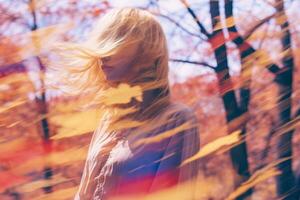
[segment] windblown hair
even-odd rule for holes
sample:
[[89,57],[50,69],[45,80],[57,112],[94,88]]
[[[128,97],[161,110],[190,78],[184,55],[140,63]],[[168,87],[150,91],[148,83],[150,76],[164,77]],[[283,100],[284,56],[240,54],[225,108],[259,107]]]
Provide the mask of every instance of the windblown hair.
[[61,90],[68,94],[72,95],[87,94],[91,99],[89,105],[96,105],[102,108],[109,109],[113,109],[115,105],[103,105],[99,100],[104,96],[106,91],[111,87],[107,81],[101,67],[102,62],[101,58],[114,55],[121,49],[133,44],[138,44],[138,52],[131,67],[139,75],[126,82],[131,86],[140,86],[142,91],[151,90],[155,91],[155,98],[148,108],[144,110],[142,116],[146,116],[150,118],[165,108],[170,103],[170,96],[168,76],[168,52],[166,39],[162,27],[150,12],[135,8],[120,8],[111,10],[99,19],[87,38],[87,40],[79,44],[69,43],[62,43],[56,46],[54,50],[58,56],[57,59],[60,62],[54,66],[56,73],[55,77],[59,80]]
[[[63,87],[59,87],[69,94],[89,96],[92,100],[90,104],[103,111],[103,115],[101,115],[100,124],[94,132],[89,148],[86,162],[78,192],[75,199],[94,199],[104,195],[104,184],[111,184],[107,179],[111,174],[105,174],[113,168],[108,166],[110,156],[116,156],[110,153],[118,143],[120,137],[127,137],[127,144],[137,157],[142,164],[150,165],[152,158],[144,160],[139,157],[140,153],[145,152],[162,144],[154,155],[161,155],[161,159],[153,161],[152,165],[159,161],[151,187],[149,191],[157,187],[156,183],[161,182],[161,178],[155,179],[156,175],[163,174],[169,162],[173,165],[178,162],[169,161],[170,154],[183,161],[195,154],[199,146],[198,132],[196,120],[191,111],[177,104],[171,104],[168,77],[168,52],[166,39],[161,26],[148,11],[132,8],[122,8],[109,11],[99,20],[92,30],[86,41],[80,44],[60,44],[55,50],[55,54],[58,52],[60,64],[54,66],[58,72],[56,76]],[[133,109],[130,103],[124,105],[114,104],[106,104],[102,102],[116,84],[110,84],[101,68],[103,58],[115,55],[122,49],[130,45],[139,46],[131,67],[133,72],[136,76],[121,81],[133,88],[141,88],[142,92],[149,90],[154,92],[155,97],[146,109],[139,103]],[[179,183],[189,180],[197,176],[198,164],[194,162],[179,168],[178,176]],[[196,183],[185,189],[185,194],[193,195],[196,190]],[[165,140],[167,137],[171,140],[150,146],[160,140]],[[144,153],[145,157],[153,154]],[[180,153],[174,152],[181,148]]]

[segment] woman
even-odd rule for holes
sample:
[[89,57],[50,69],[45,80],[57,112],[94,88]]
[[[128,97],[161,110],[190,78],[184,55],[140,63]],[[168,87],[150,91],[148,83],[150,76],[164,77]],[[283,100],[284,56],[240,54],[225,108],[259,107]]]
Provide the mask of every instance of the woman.
[[[148,11],[132,8],[113,9],[105,14],[94,27],[85,44],[77,45],[60,46],[64,57],[64,64],[68,70],[65,78],[61,81],[66,81],[73,86],[79,86],[76,91],[84,91],[93,99],[93,105],[100,107],[103,113],[99,126],[94,133],[90,145],[79,188],[75,196],[75,200],[110,199],[114,197],[124,197],[129,195],[131,199],[141,199],[145,195],[150,195],[168,188],[174,193],[174,188],[179,187],[176,191],[188,199],[195,199],[196,186],[182,187],[178,186],[193,180],[197,177],[198,160],[182,165],[182,162],[199,152],[199,141],[197,119],[192,110],[183,104],[171,102],[168,78],[168,54],[166,38],[160,25]],[[65,50],[71,50],[72,54],[67,54]],[[118,94],[111,98],[112,94]],[[117,99],[120,101],[111,103]]]

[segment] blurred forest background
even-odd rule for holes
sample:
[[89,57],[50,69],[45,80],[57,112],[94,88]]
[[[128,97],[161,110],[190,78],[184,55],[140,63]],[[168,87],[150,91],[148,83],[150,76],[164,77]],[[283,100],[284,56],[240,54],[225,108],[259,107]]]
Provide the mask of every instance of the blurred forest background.
[[[202,161],[199,178],[200,200],[246,199],[261,200],[284,199],[293,200],[299,198],[300,154],[299,116],[300,108],[300,0],[134,0],[130,1],[114,0],[109,1],[93,0],[0,0],[0,166],[0,200],[13,199],[72,199],[79,183],[86,155],[88,145],[100,115],[95,110],[79,111],[75,108],[85,97],[66,98],[59,91],[46,87],[51,80],[51,74],[39,56],[46,56],[52,41],[57,37],[67,41],[79,41],[85,38],[95,20],[112,8],[127,6],[137,7],[148,10],[154,14],[161,23],[167,35],[170,53],[170,80],[172,87],[172,99],[189,105],[197,112],[200,128],[201,152],[198,158]],[[160,199],[175,199],[164,196]]]

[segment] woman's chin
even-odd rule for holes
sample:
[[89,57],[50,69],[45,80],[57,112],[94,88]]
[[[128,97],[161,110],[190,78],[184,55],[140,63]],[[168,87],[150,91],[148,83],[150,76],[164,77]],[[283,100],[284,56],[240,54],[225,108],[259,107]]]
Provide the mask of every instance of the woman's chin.
[[105,79],[109,82],[118,82],[120,78],[110,74],[105,74]]
[[128,83],[128,80],[124,78],[113,76],[105,76],[106,81],[110,84],[114,85],[122,83]]
[[111,86],[115,86],[114,87],[120,84],[120,83],[124,83],[125,81],[119,78],[113,77],[106,77],[106,79],[107,83]]

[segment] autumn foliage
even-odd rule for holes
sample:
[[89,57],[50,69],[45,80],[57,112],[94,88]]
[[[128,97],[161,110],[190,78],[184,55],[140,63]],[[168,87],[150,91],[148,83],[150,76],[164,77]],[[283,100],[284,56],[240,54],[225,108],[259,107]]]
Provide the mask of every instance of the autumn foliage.
[[[175,12],[162,1],[148,1],[141,7],[150,11],[163,23],[170,45],[170,74],[172,99],[187,104],[196,112],[200,129],[200,151],[186,163],[200,158],[201,164],[199,178],[194,182],[181,186],[189,188],[189,184],[198,184],[200,200],[219,199],[246,199],[242,195],[250,196],[254,199],[294,199],[299,195],[300,153],[299,119],[300,113],[300,78],[299,74],[300,66],[299,1],[288,2],[263,0],[259,1],[248,0],[244,2],[225,0],[223,5],[216,5],[219,1],[213,0],[208,3],[181,0],[177,2]],[[97,2],[66,0],[56,6],[54,1],[38,0],[0,2],[0,12],[5,14],[0,16],[0,92],[0,199],[72,199],[78,187],[89,143],[93,132],[99,124],[99,119],[102,113],[98,109],[78,110],[79,106],[85,101],[85,96],[66,97],[58,91],[48,88],[49,72],[42,58],[49,56],[48,51],[53,41],[58,38],[66,41],[73,40],[81,40],[89,30],[95,19],[116,5],[110,1],[101,1]],[[185,194],[174,197],[171,186],[168,190],[142,198],[149,199],[182,199]],[[241,9],[251,5],[260,11],[265,10],[268,15],[247,8],[249,14]],[[291,185],[284,189],[285,177]],[[135,93],[124,86],[122,91]],[[226,12],[226,16],[218,12],[221,8]],[[13,7],[18,8],[20,12],[13,11]],[[240,164],[241,159],[246,163]]]

